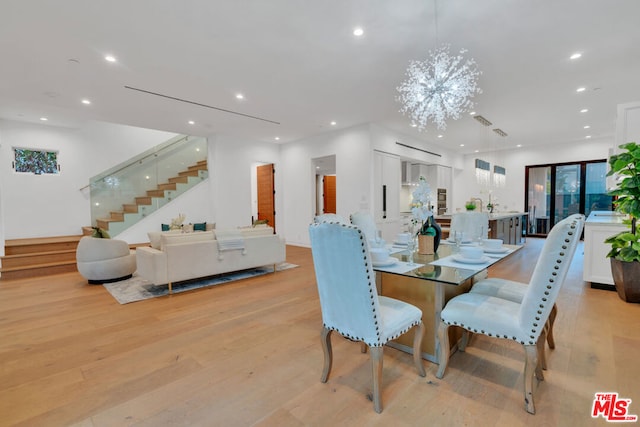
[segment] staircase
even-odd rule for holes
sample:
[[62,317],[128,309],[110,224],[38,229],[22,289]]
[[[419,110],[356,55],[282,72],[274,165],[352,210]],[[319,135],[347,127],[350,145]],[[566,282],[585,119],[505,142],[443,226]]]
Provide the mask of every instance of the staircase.
[[76,247],[82,235],[5,240],[5,256],[1,257],[0,281],[42,276],[77,271],[76,262]]
[[133,203],[122,205],[122,210],[109,212],[109,217],[96,219],[96,226],[109,232],[112,236],[116,235],[154,211],[166,204],[195,185],[199,183],[208,177],[207,160],[202,160],[191,166],[186,170],[179,172],[177,176],[168,179],[167,183],[158,184],[156,189],[146,191],[146,195],[136,197]]

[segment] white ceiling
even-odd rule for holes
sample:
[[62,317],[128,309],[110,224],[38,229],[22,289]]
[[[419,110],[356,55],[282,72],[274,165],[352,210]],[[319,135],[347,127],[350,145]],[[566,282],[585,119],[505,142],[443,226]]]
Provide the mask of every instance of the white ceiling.
[[[206,135],[219,132],[239,135],[256,140],[288,142],[310,135],[373,121],[418,138],[451,147],[460,152],[542,144],[584,141],[586,135],[613,139],[617,104],[640,100],[640,0],[439,0],[437,6],[437,39],[450,44],[453,52],[465,47],[483,73],[475,110],[509,135],[501,139],[467,115],[449,123],[444,133],[431,126],[421,133],[409,126],[410,120],[397,111],[396,89],[410,60],[427,58],[429,50],[437,47],[433,0],[223,0],[64,0],[3,0],[0,4],[0,118],[40,123],[39,118],[46,115],[50,126],[77,126],[85,120],[98,120],[187,134]],[[126,88],[127,86],[192,102],[188,103]],[[351,34],[355,26],[364,27],[365,35],[358,39]],[[117,64],[104,61],[105,53],[117,56]],[[584,55],[576,61],[568,58],[576,51]],[[240,91],[246,98],[240,102],[234,95]],[[93,102],[88,107],[80,102],[85,97]],[[579,85],[588,88],[584,93],[575,93]]]

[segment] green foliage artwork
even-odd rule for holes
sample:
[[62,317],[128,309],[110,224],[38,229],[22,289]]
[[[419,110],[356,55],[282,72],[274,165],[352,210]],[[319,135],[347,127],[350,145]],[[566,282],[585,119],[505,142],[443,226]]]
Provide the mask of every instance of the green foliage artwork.
[[38,150],[34,150],[18,148],[14,148],[15,155],[14,168],[16,172],[21,172],[39,174],[55,174],[59,173],[57,158],[57,152]]

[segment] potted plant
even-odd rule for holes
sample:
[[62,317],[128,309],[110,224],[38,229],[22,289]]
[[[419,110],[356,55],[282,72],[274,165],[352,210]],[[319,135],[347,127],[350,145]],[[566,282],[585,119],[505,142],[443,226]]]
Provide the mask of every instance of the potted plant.
[[417,230],[418,242],[418,253],[423,254],[434,254],[439,245],[441,233],[441,229],[435,221],[433,215],[431,208],[431,188],[424,177],[420,176],[417,188],[413,191],[412,195],[413,199],[411,207],[411,211],[414,218],[413,221],[421,226]]
[[611,190],[608,194],[617,198],[614,202],[616,212],[627,214],[629,218],[626,222],[630,225],[630,229],[619,233],[606,239],[605,243],[611,244],[611,250],[606,256],[610,258],[613,278],[616,289],[620,298],[628,302],[640,303],[640,235],[637,231],[636,222],[640,215],[640,145],[632,142],[618,146],[625,151],[618,154],[612,155],[609,159],[610,170],[606,176],[617,174],[621,177],[615,189]]
[[476,204],[472,202],[467,202],[465,205],[466,210],[469,211],[474,211],[476,208]]

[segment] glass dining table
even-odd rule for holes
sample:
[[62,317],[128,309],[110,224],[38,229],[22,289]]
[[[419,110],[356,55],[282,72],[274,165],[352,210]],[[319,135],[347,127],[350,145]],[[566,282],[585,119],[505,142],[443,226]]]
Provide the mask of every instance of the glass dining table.
[[[422,342],[422,358],[437,364],[438,360],[437,353],[437,329],[440,322],[440,314],[447,301],[458,295],[469,291],[474,282],[487,277],[487,269],[493,265],[508,257],[521,248],[521,245],[503,245],[502,249],[493,251],[485,250],[481,259],[469,260],[462,257],[457,246],[444,241],[439,246],[435,254],[422,255],[415,252],[412,261],[406,248],[390,246],[391,255],[388,261],[378,264],[374,263],[373,268],[376,273],[376,282],[379,294],[411,303],[422,310],[425,333]],[[389,343],[387,345],[412,354],[413,333],[410,332]],[[459,328],[449,328],[451,349],[453,352],[462,333]]]

